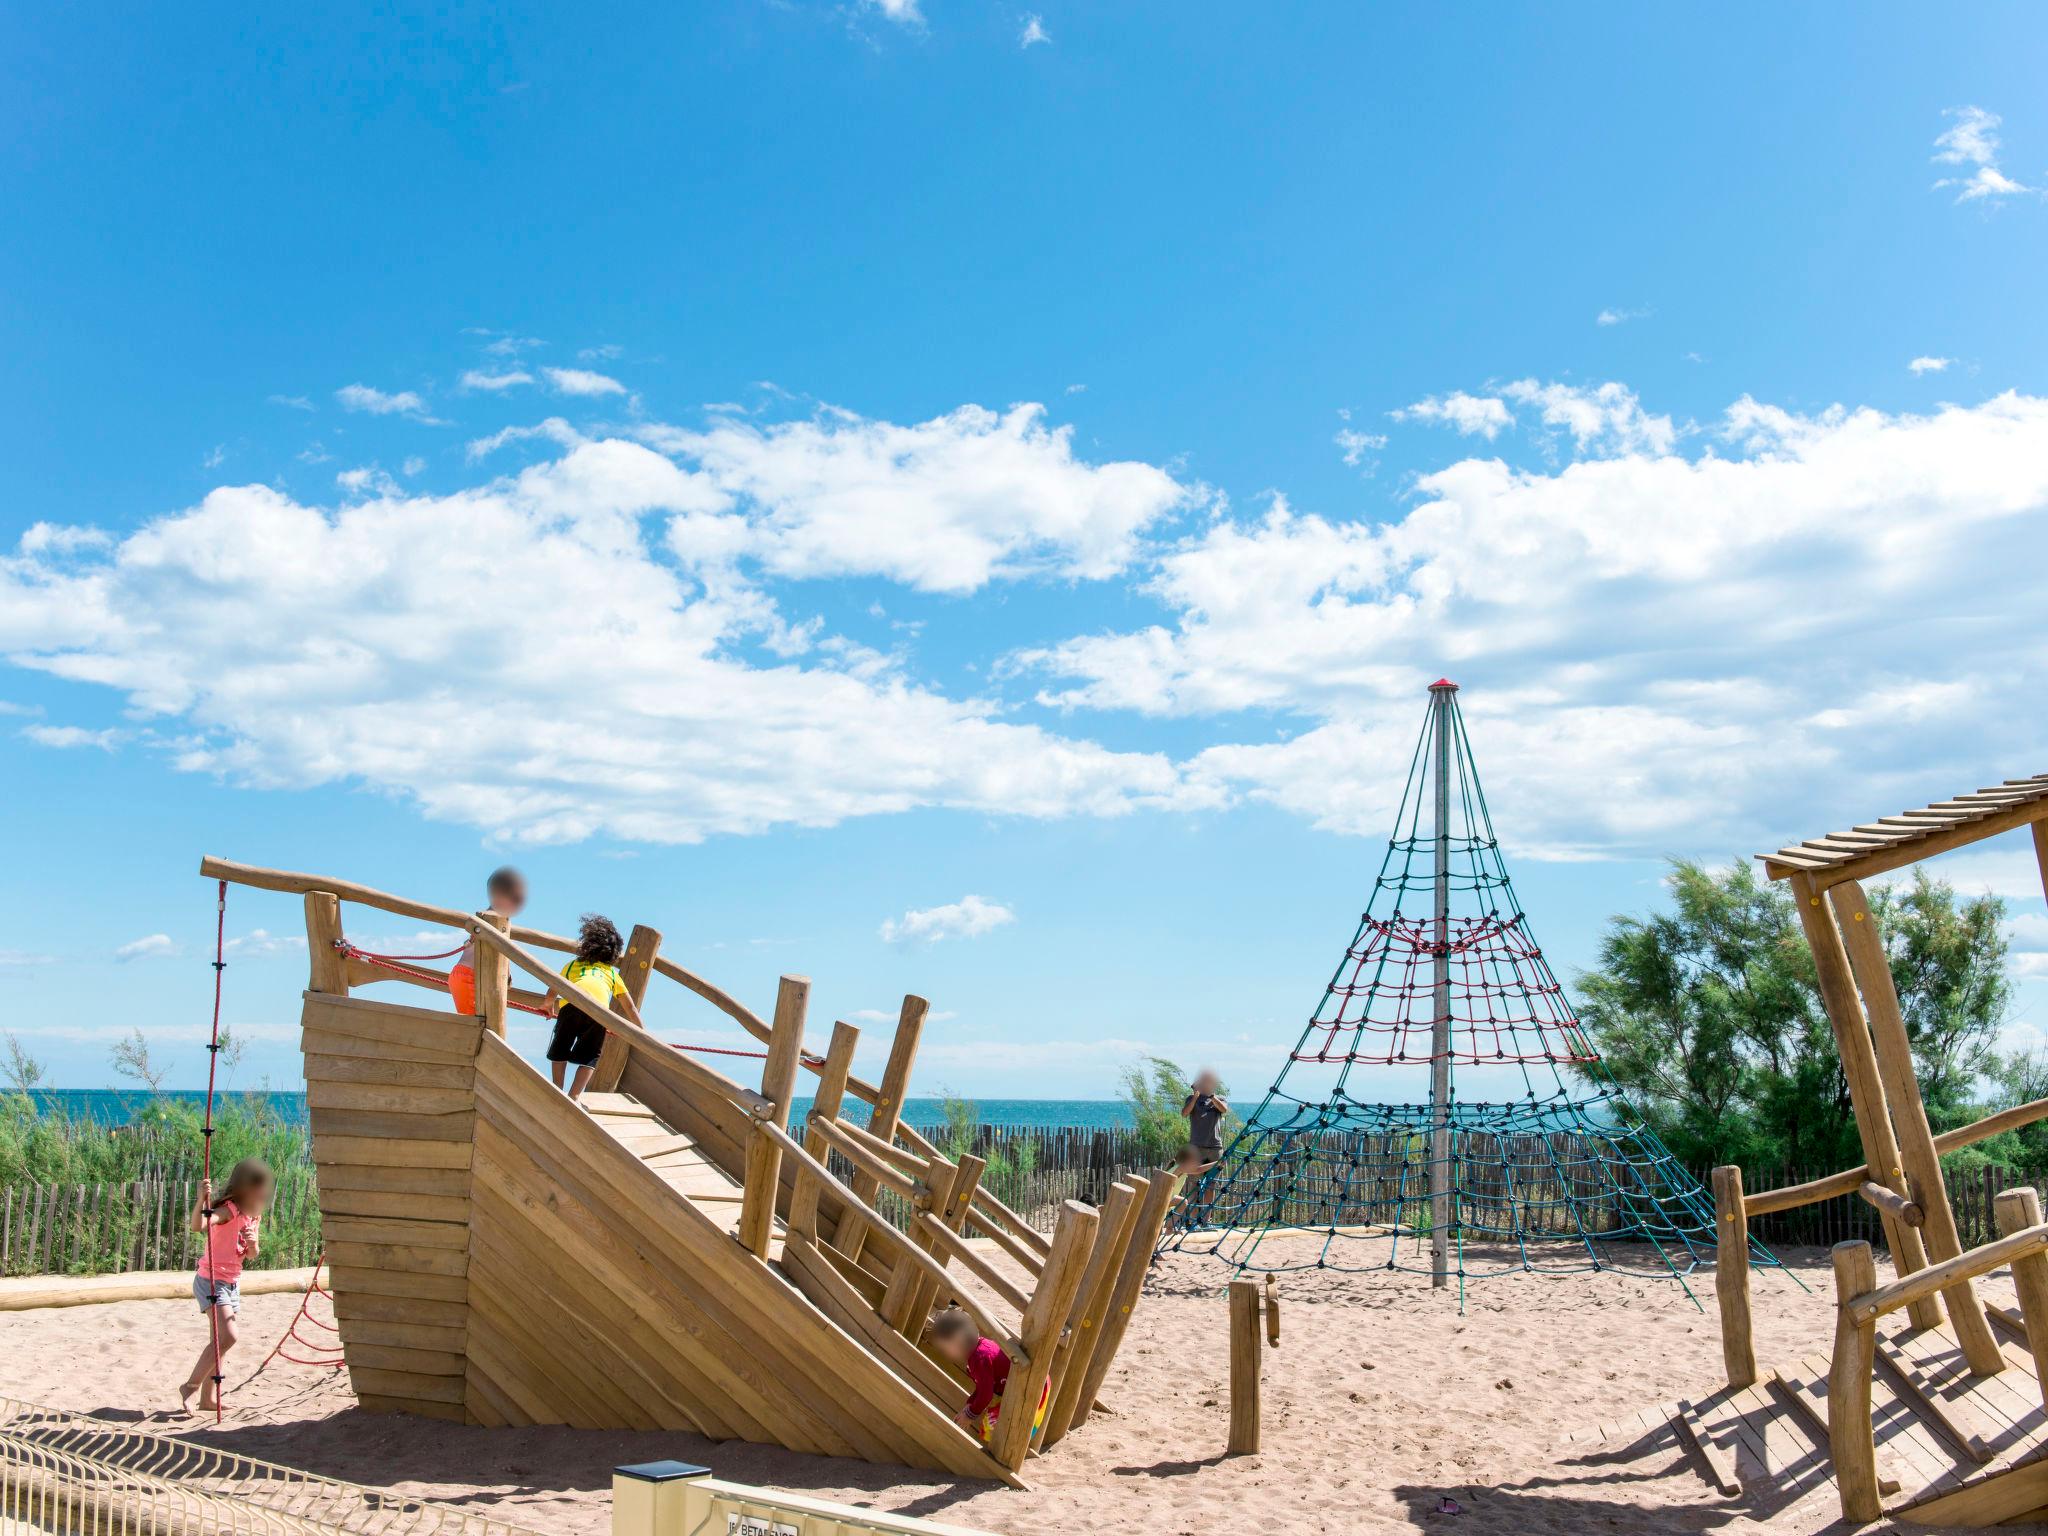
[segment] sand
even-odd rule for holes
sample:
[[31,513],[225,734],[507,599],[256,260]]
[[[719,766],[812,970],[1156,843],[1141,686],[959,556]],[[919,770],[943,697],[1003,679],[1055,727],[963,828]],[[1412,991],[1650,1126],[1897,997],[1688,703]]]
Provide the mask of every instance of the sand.
[[[186,1419],[174,1427],[195,1439],[320,1473],[446,1500],[552,1534],[607,1531],[610,1468],[668,1456],[707,1464],[723,1477],[1020,1536],[1100,1530],[1191,1536],[1223,1531],[1528,1533],[1822,1530],[1837,1514],[1831,1490],[1788,1506],[1768,1489],[1725,1498],[1713,1492],[1668,1433],[1591,1449],[1564,1444],[1566,1435],[1720,1385],[1720,1352],[1710,1273],[1692,1279],[1704,1313],[1673,1283],[1611,1274],[1490,1279],[1470,1286],[1465,1310],[1415,1276],[1310,1271],[1283,1277],[1283,1344],[1267,1356],[1263,1454],[1227,1460],[1226,1270],[1211,1258],[1174,1254],[1161,1261],[1103,1397],[1110,1407],[1026,1469],[1030,1492],[937,1482],[928,1474],[669,1433],[483,1429],[360,1413],[337,1375],[283,1362],[235,1389],[292,1319],[296,1298],[260,1295],[245,1302],[243,1358],[230,1360],[231,1412],[220,1428]],[[0,1316],[0,1390],[14,1397],[132,1422],[175,1404],[174,1383],[203,1339],[203,1322],[189,1302],[138,1301]],[[1767,1365],[1828,1349],[1831,1286],[1821,1254],[1791,1254],[1791,1274],[1759,1272],[1755,1284],[1758,1357]],[[1435,1513],[1446,1496],[1464,1512]]]

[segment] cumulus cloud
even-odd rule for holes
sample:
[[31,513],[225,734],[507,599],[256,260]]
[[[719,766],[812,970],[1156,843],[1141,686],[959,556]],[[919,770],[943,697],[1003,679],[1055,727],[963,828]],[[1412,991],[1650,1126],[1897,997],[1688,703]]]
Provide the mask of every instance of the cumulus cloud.
[[1038,45],[1051,43],[1051,37],[1044,26],[1042,16],[1036,13],[1030,13],[1025,16],[1019,32],[1019,47],[1025,49]]
[[389,393],[357,383],[345,386],[336,391],[336,400],[348,411],[379,415],[401,415],[428,423],[432,422],[424,398],[411,390]]
[[1503,400],[1488,396],[1475,397],[1460,390],[1442,397],[1432,396],[1390,413],[1393,419],[1451,426],[1464,436],[1479,435],[1491,440],[1512,423],[1514,417]]
[[570,396],[593,397],[624,394],[627,387],[619,381],[604,374],[584,369],[549,367],[541,370],[549,384],[557,393]]
[[1048,676],[1040,699],[1056,707],[1249,720],[1189,760],[1190,780],[1216,798],[1260,797],[1341,831],[1384,833],[1429,681],[1445,671],[1460,682],[1496,804],[1516,807],[1507,824],[1561,857],[1595,848],[1762,847],[1839,819],[1840,780],[1854,780],[1875,814],[2028,768],[2029,728],[2011,702],[2048,691],[2048,661],[2031,621],[2048,599],[2038,565],[2008,554],[2048,541],[2048,399],[2009,394],[1920,416],[1834,409],[1802,416],[1743,397],[1689,451],[1626,393],[1557,398],[1541,388],[1514,391],[1590,453],[1547,471],[1470,457],[1418,478],[1413,508],[1389,524],[1315,516],[1276,498],[1257,515],[1221,517],[1162,554],[1148,584],[1166,619],[1021,651],[1013,664]]
[[1998,115],[1973,104],[1948,110],[1944,115],[1951,120],[1949,127],[1936,137],[1934,162],[1966,168],[1965,174],[1937,179],[1935,188],[1956,188],[1956,203],[1990,199],[2001,199],[2033,190],[2004,174],[1997,164],[2002,144],[1997,131],[2002,120]]
[[1024,403],[1001,414],[972,405],[926,422],[904,427],[833,410],[810,420],[764,425],[722,417],[706,430],[647,429],[645,440],[693,463],[710,484],[748,509],[681,520],[671,531],[671,544],[682,558],[702,566],[748,557],[777,576],[875,575],[938,592],[968,593],[999,577],[1040,570],[1078,579],[1102,579],[1123,570],[1135,556],[1139,535],[1198,495],[1152,464],[1130,462],[1087,464],[1073,454],[1071,427],[1047,427],[1043,406]]
[[861,0],[865,7],[877,12],[890,21],[909,27],[920,27],[925,23],[919,0]]
[[1347,466],[1358,467],[1363,463],[1368,453],[1375,452],[1385,447],[1388,440],[1383,434],[1364,433],[1350,428],[1342,428],[1334,436],[1333,440],[1340,450],[1343,461]]
[[347,492],[358,495],[395,496],[402,494],[402,488],[389,473],[376,466],[364,466],[338,472],[335,483]]
[[113,953],[113,959],[123,963],[144,959],[172,957],[179,953],[179,945],[165,933],[154,933],[118,946]]
[[1598,312],[1595,318],[1595,324],[1603,328],[1618,326],[1634,320],[1648,317],[1652,312],[1647,306],[1636,308],[1604,308]]
[[1945,357],[1923,355],[1913,358],[1908,365],[1909,369],[1915,376],[1930,373],[1939,373],[1945,371],[1951,366],[1953,359]]
[[1016,914],[1008,907],[970,893],[955,902],[924,909],[909,909],[900,918],[885,920],[878,931],[884,942],[918,942],[935,943],[946,939],[975,937],[1014,922]]
[[[623,439],[582,442],[513,474],[440,497],[389,494],[331,509],[305,505],[267,485],[225,487],[108,545],[43,538],[0,560],[0,654],[58,678],[117,690],[176,767],[262,788],[357,783],[407,797],[426,814],[516,840],[571,840],[598,834],[665,843],[935,805],[1006,815],[1120,814],[1138,806],[1194,804],[1165,755],[1112,749],[1008,719],[999,700],[953,697],[906,677],[898,664],[785,612],[745,574],[677,559],[675,534],[712,516],[757,517],[772,530],[764,551],[801,535],[797,506],[847,493],[830,427],[796,440],[803,471],[779,476],[765,436],[702,445],[772,502],[739,504],[719,476]],[[1071,547],[1068,564],[1104,556],[1074,509],[1030,500],[1068,490],[1096,509],[1091,470],[1042,428],[1037,446],[996,424],[994,452],[907,463],[883,450],[858,454],[883,546],[915,536],[963,478],[1021,457],[1006,514],[997,489],[976,485],[964,511],[993,552]],[[1111,491],[1106,515],[1125,530],[1130,507]],[[877,423],[853,423],[853,436],[888,435]],[[803,561],[834,569],[820,544]]]
[[110,752],[120,741],[121,733],[114,729],[91,730],[74,726],[52,726],[39,724],[26,727],[19,733],[27,740],[48,748],[63,750],[83,748],[93,748]]

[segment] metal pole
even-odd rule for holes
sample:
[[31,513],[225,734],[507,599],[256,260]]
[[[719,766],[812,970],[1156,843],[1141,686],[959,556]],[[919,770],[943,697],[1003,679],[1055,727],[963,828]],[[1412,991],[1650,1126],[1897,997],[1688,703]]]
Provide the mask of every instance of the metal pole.
[[1429,1188],[1431,1209],[1432,1288],[1445,1288],[1448,1282],[1452,1211],[1452,1138],[1450,1125],[1451,1049],[1449,932],[1450,806],[1449,794],[1451,701],[1456,686],[1446,680],[1432,685],[1435,796],[1433,1009],[1431,1071],[1431,1135]]

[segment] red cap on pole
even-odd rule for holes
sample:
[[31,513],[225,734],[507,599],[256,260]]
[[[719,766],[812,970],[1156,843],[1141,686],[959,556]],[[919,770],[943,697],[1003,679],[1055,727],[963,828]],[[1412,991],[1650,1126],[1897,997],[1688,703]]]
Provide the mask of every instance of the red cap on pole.
[[1443,689],[1457,691],[1458,685],[1446,678],[1441,678],[1430,686],[1431,690]]

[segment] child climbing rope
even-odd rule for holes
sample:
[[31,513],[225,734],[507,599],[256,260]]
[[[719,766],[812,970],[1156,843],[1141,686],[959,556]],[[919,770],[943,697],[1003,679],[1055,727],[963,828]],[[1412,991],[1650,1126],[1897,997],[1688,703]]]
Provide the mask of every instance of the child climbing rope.
[[[585,914],[581,919],[577,954],[562,967],[561,976],[599,1005],[610,1005],[636,1024],[642,1022],[618,966],[624,952],[624,942],[615,924],[598,914]],[[605,1027],[596,1017],[572,1005],[559,1005],[553,1035],[547,1054],[555,1086],[562,1088],[569,1065],[576,1070],[566,1090],[571,1100],[579,1100],[600,1055],[606,1035]]]
[[211,1179],[202,1181],[199,1200],[189,1218],[189,1229],[204,1234],[204,1245],[193,1283],[193,1293],[209,1323],[209,1337],[179,1393],[182,1406],[189,1412],[196,1391],[201,1411],[218,1411],[224,1358],[237,1341],[236,1325],[240,1306],[240,1278],[246,1261],[259,1250],[261,1217],[275,1186],[274,1174],[260,1158],[243,1158],[233,1167],[219,1200],[214,1199]]
[[[930,1325],[930,1337],[937,1351],[963,1370],[973,1384],[973,1390],[955,1419],[965,1428],[977,1434],[984,1443],[991,1441],[1012,1363],[1009,1356],[996,1341],[981,1335],[970,1314],[958,1306],[947,1306],[934,1316]],[[1035,1439],[1042,1429],[1050,1392],[1049,1376],[1033,1421],[1032,1435]]]
[[[517,916],[527,902],[526,880],[518,870],[507,866],[494,871],[487,879],[487,901],[490,909],[509,920]],[[471,939],[464,944],[448,974],[448,985],[454,1011],[460,1014],[475,1014],[475,940]]]

